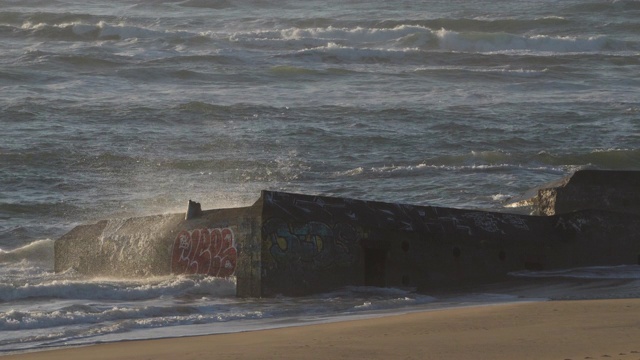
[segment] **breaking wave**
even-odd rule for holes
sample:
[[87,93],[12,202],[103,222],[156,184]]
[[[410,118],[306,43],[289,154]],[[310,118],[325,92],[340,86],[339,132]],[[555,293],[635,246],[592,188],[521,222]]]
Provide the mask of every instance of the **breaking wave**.
[[532,156],[524,154],[513,154],[501,151],[473,151],[469,154],[444,156],[429,159],[417,164],[391,164],[367,168],[361,166],[351,169],[335,172],[332,175],[338,177],[345,176],[361,176],[367,173],[383,173],[408,172],[428,170],[471,171],[469,172],[512,169],[554,172],[559,175],[583,168],[623,169],[640,167],[640,150],[632,149],[596,149],[589,153],[583,154],[554,154],[547,152],[540,152]]
[[[213,46],[217,40],[247,49],[271,49],[283,52],[317,52],[350,58],[377,58],[400,55],[394,53],[409,53],[429,51],[444,51],[474,53],[518,53],[547,54],[586,53],[632,53],[640,51],[640,43],[636,40],[621,40],[604,35],[580,36],[545,34],[531,34],[530,31],[547,26],[566,26],[568,21],[559,15],[535,19],[472,19],[392,20],[373,22],[360,21],[356,22],[339,21],[329,22],[323,19],[299,21],[284,21],[281,28],[250,30],[211,31],[194,27],[172,30],[155,27],[144,19],[123,21],[116,17],[106,16],[44,13],[34,14],[9,13],[0,18],[0,26],[8,28],[5,32],[50,39],[73,41],[105,41],[112,40],[134,42],[138,40],[150,39],[176,45],[204,43]],[[179,5],[189,7],[225,8],[232,6],[225,0],[215,2],[195,0],[188,0]]]
[[235,278],[226,279],[222,278],[186,276],[174,276],[127,280],[85,278],[75,275],[72,271],[58,274],[44,273],[40,278],[30,277],[29,282],[19,283],[17,279],[11,283],[0,283],[0,302],[15,301],[36,298],[65,299],[106,300],[138,301],[170,296],[186,298],[197,298],[205,296],[217,298],[235,296]]

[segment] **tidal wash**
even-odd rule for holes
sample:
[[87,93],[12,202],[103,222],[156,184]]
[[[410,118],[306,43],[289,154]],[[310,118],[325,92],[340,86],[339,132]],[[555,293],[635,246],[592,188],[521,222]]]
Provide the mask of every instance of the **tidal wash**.
[[[309,315],[347,313],[430,304],[433,298],[404,289],[374,291],[351,288],[298,301],[287,298],[245,302],[235,299],[236,278],[212,280],[203,274],[148,278],[153,265],[141,268],[141,279],[89,279],[73,270],[54,273],[54,240],[81,224],[92,224],[104,220],[183,212],[187,199],[198,199],[205,210],[253,205],[262,190],[429,206],[501,210],[504,202],[530,188],[584,168],[640,169],[639,5],[637,1],[429,1],[273,1],[90,1],[62,0],[54,2],[0,0],[0,321],[0,347],[4,350],[190,333],[215,327],[247,329],[247,320],[262,324]],[[221,272],[233,268],[232,249],[242,237],[234,230],[231,245],[207,246],[212,231],[228,225],[193,227],[176,258],[176,267]],[[633,268],[569,272],[602,276],[631,276]],[[171,243],[181,244],[177,233],[168,238]],[[204,253],[187,251],[187,247],[208,249]],[[274,254],[289,245],[280,240]],[[114,221],[108,230],[115,231],[122,222]]]

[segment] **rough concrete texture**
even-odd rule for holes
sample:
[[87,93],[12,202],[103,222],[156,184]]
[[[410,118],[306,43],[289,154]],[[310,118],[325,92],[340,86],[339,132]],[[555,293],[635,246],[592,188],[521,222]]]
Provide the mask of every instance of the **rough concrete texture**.
[[[536,194],[538,205],[547,209],[553,208],[556,215],[540,216],[400,204],[264,191],[253,206],[243,208],[208,210],[187,221],[184,214],[163,215],[119,220],[108,220],[77,227],[55,242],[56,272],[71,268],[86,275],[130,277],[172,274],[199,274],[222,277],[236,276],[238,296],[304,295],[351,285],[410,287],[427,290],[439,287],[470,283],[486,283],[506,278],[509,272],[521,270],[539,270],[601,265],[637,264],[640,256],[640,215],[637,204],[638,192],[637,173],[617,172],[608,173],[588,171],[562,180],[559,186],[542,190],[557,190],[556,195],[546,197]],[[575,211],[560,213],[559,209],[570,209]]]
[[435,207],[427,207],[271,192],[263,192],[262,265],[262,295],[286,294],[298,295],[327,290],[346,285],[408,286],[426,289],[457,284],[489,282],[506,278],[509,272],[520,270],[538,270],[597,265],[636,264],[640,251],[640,216],[633,214],[620,214],[603,210],[585,210],[556,216],[535,216]]
[[528,206],[535,215],[551,215],[565,213],[578,210],[593,209],[600,209],[618,212],[626,212],[640,214],[640,171],[580,170],[562,179],[531,189],[520,198],[513,200],[509,206],[513,207]]

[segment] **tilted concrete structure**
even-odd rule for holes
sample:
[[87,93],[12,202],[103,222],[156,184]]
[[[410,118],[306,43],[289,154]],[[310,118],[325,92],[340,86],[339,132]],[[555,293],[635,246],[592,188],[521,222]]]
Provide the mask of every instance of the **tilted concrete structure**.
[[[597,205],[608,201],[598,200],[584,207],[577,190],[571,195],[577,205],[567,205],[577,211],[558,213],[564,199],[557,195],[554,215],[541,216],[401,204],[264,191],[254,205],[242,208],[195,211],[185,220],[185,214],[160,215],[120,220],[109,220],[77,227],[55,242],[55,271],[72,268],[83,274],[101,276],[136,277],[171,274],[199,274],[222,277],[236,276],[238,296],[301,295],[326,291],[349,285],[412,287],[424,290],[464,283],[484,283],[505,279],[509,272],[526,269],[537,270],[602,265],[637,264],[640,260],[640,215],[637,211],[637,202],[621,208]],[[561,183],[565,187],[577,178],[587,192],[581,196],[599,200],[603,193],[625,205],[625,196],[621,192],[632,193],[626,199],[637,199],[639,181],[612,189],[605,180],[607,172],[585,171]],[[623,172],[627,179],[637,179],[640,172]],[[591,176],[598,185],[588,185]],[[557,194],[565,192],[558,187]]]

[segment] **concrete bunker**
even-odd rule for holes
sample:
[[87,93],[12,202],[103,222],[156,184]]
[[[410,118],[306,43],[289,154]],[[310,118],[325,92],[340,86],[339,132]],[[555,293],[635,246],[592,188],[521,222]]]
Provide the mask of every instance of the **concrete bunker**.
[[[578,178],[583,196],[597,201],[569,201],[558,194],[554,207],[564,211],[545,216],[390,203],[269,191],[262,191],[259,199],[252,206],[232,209],[201,210],[197,206],[187,213],[151,216],[118,220],[114,219],[76,227],[55,242],[55,271],[63,271],[70,268],[90,276],[139,277],[172,274],[196,274],[221,277],[236,276],[238,296],[260,297],[281,294],[294,296],[327,291],[346,286],[414,287],[423,290],[468,283],[485,283],[505,279],[510,271],[552,269],[601,265],[637,264],[640,258],[640,215],[633,206],[600,206],[611,203],[591,194],[603,192],[619,200],[637,198],[640,172],[628,172],[616,177],[615,188],[608,187],[605,171],[587,170],[563,180],[555,193],[569,192],[573,180]],[[529,207],[544,206],[518,199]],[[581,192],[572,190],[574,199]],[[590,178],[597,180],[588,186]]]

